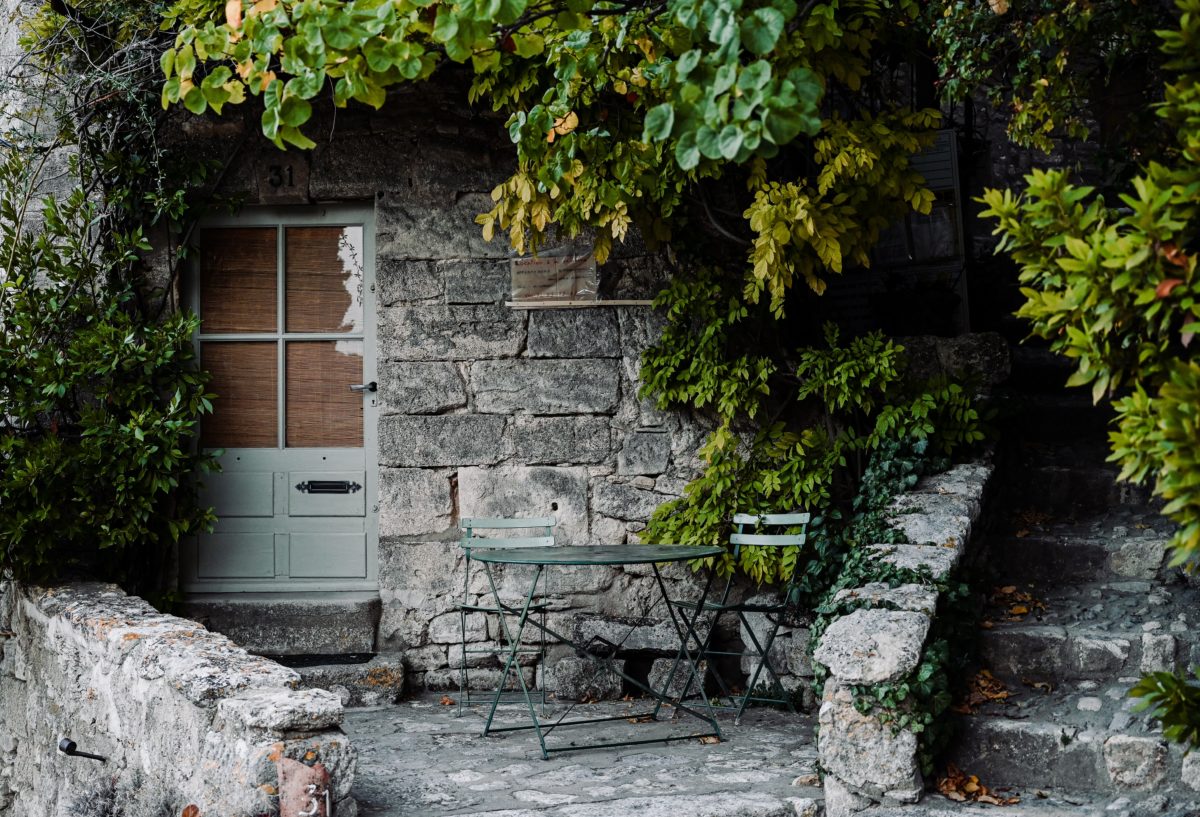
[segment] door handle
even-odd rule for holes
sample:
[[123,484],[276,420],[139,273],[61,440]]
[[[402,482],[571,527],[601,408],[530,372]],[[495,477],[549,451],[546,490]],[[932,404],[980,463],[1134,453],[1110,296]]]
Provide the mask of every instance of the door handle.
[[349,386],[350,390],[354,392],[377,392],[377,384],[374,380],[365,384],[353,384]]

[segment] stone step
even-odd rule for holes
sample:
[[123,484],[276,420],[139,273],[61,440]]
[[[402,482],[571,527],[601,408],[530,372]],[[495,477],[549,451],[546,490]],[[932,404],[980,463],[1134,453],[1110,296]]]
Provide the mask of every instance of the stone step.
[[1104,679],[1137,675],[1143,672],[1173,669],[1195,654],[1195,643],[1175,634],[1154,632],[1093,630],[1040,625],[1022,625],[981,631],[979,646],[982,660],[998,675],[1015,679],[1057,680]]
[[[1116,796],[1055,790],[1050,787],[1038,787],[1025,790],[1001,792],[1010,796],[1014,794],[1020,798],[1018,803],[999,808],[993,805],[955,802],[936,794],[927,795],[919,804],[909,806],[875,807],[859,812],[860,817],[1194,817],[1195,810],[1200,806],[1200,794],[1188,793],[1173,796],[1132,792]],[[990,786],[989,780],[981,779],[981,784]]]
[[1054,442],[1069,440],[1105,440],[1113,411],[1105,406],[1093,406],[1090,395],[1081,390],[1068,390],[1039,394],[1010,390],[997,395],[998,424],[1004,429],[1019,430],[1018,439]]
[[210,630],[222,633],[252,653],[266,655],[297,655],[371,653],[375,651],[375,635],[381,611],[378,593],[335,592],[311,593],[288,593],[192,594],[183,601],[183,615],[199,622]]
[[397,702],[404,692],[405,672],[402,655],[397,654],[369,656],[366,661],[327,663],[329,656],[322,656],[312,659],[323,663],[300,663],[285,658],[282,662],[294,668],[300,674],[302,687],[326,689],[339,696],[345,707],[366,707],[387,705]]
[[1014,501],[1019,507],[1073,515],[1102,512],[1115,506],[1136,506],[1148,503],[1151,498],[1150,486],[1118,481],[1119,468],[1102,464],[1090,465],[1035,464],[1022,466],[1008,482]]
[[1167,558],[1167,537],[1151,536],[1122,539],[1065,537],[1052,532],[1034,532],[1027,529],[1008,535],[993,536],[986,543],[987,567],[997,583],[1031,583],[1042,586],[1069,583],[1078,584],[1100,581],[1151,580],[1161,578]]
[[1185,761],[1183,750],[1154,735],[1128,734],[1107,730],[1083,729],[1066,723],[973,715],[960,717],[960,730],[949,756],[959,768],[978,775],[990,787],[1014,787],[1024,789],[1056,789],[1064,791],[1115,794],[1134,792],[1176,793],[1186,798],[1200,788],[1200,755]]

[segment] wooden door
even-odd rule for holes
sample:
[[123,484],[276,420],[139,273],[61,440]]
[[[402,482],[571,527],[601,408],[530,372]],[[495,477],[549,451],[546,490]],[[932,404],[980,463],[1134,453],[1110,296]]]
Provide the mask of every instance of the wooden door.
[[369,211],[340,208],[252,211],[233,219],[208,223],[200,232],[191,285],[192,304],[202,319],[197,341],[202,366],[213,375],[208,390],[217,395],[213,413],[201,426],[201,446],[220,453],[221,473],[205,476],[202,499],[213,506],[219,519],[213,532],[200,535],[181,551],[183,589],[192,592],[330,590],[375,590],[377,533],[376,393],[370,390],[375,373],[373,222]]

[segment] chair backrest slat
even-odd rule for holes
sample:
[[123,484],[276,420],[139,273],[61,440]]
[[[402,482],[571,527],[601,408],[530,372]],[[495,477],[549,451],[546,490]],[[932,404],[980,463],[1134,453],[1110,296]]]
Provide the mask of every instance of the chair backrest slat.
[[534,537],[505,537],[501,538],[479,537],[464,538],[460,545],[465,548],[486,549],[500,549],[524,547],[550,547],[554,545],[555,541],[553,536],[538,536]]
[[809,523],[812,516],[808,513],[762,514],[744,514],[738,513],[733,518],[733,523],[739,525],[757,525],[788,526],[805,525]]
[[557,524],[554,517],[497,518],[476,517],[474,518],[461,518],[459,527],[463,529],[512,529],[542,527],[553,527]]
[[[462,536],[459,543],[464,550],[479,549],[500,549],[524,547],[551,547],[555,545],[553,531],[556,521],[553,517],[519,517],[515,518],[465,518],[460,521]],[[514,535],[510,532],[523,529],[538,529],[536,535]],[[486,530],[490,535],[479,535]],[[492,531],[500,532],[493,536]]]
[[763,534],[751,534],[733,533],[730,537],[730,543],[736,545],[775,546],[784,546],[803,545],[806,541],[806,534],[779,535]]

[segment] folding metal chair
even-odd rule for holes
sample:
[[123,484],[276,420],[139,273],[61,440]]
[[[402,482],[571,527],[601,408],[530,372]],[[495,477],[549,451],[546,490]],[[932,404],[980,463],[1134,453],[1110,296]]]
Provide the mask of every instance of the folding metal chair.
[[[734,693],[717,672],[712,673],[720,690],[720,697],[730,701],[729,705],[713,707],[736,711],[735,722],[739,721],[749,703],[783,704],[795,714],[795,707],[780,678],[780,674],[772,664],[770,651],[785,617],[796,609],[799,593],[792,580],[787,583],[778,601],[774,603],[730,602],[730,597],[734,582],[734,574],[730,574],[719,600],[705,603],[704,609],[714,614],[700,651],[700,661],[716,656],[737,657],[750,656],[755,663],[743,693]],[[788,513],[784,514],[738,514],[733,517],[734,531],[730,537],[735,564],[745,546],[774,547],[798,547],[806,543],[806,527],[811,518],[809,513]],[[713,649],[711,643],[721,617],[730,613],[736,614],[744,632],[748,634],[750,642],[739,652]],[[762,642],[747,617],[753,614],[764,615],[771,626]],[[772,682],[772,696],[756,694],[764,669]],[[762,528],[791,530],[791,533],[761,533]],[[690,689],[685,689],[682,697],[686,697]],[[709,659],[710,668],[715,663]]]
[[[462,713],[464,707],[482,703],[491,704],[497,693],[492,692],[472,698],[468,666],[471,662],[471,656],[485,655],[498,656],[504,651],[500,644],[482,644],[475,642],[470,648],[466,639],[468,615],[482,615],[486,621],[489,616],[520,616],[520,606],[503,603],[498,607],[495,603],[473,598],[470,589],[472,574],[472,551],[482,549],[541,547],[555,546],[553,531],[556,521],[553,517],[529,517],[525,518],[465,518],[460,521],[461,538],[459,544],[465,555],[463,593],[459,606],[461,645],[459,673],[458,714]],[[547,606],[545,601],[535,600],[529,610],[540,615],[544,626]],[[543,636],[538,647],[531,649],[530,653],[540,653],[541,666],[545,667],[546,643]],[[513,691],[512,702],[526,702],[519,689]],[[544,683],[538,686],[543,708],[546,702]],[[522,530],[541,531],[536,536],[517,532]]]

